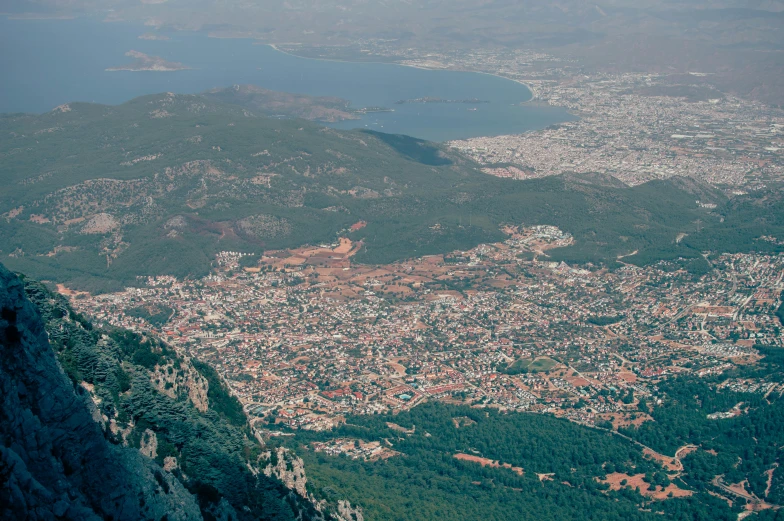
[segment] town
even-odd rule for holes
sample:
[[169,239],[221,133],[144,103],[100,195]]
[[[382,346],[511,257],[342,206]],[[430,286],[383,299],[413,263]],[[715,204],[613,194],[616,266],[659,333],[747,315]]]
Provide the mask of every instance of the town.
[[[548,260],[548,250],[573,243],[572,236],[552,226],[507,226],[505,242],[380,266],[352,265],[351,256],[358,246],[345,237],[335,244],[268,252],[249,263],[246,254],[224,251],[217,256],[213,273],[200,280],[180,280],[167,276],[146,278],[144,286],[106,295],[71,294],[73,306],[97,322],[157,334],[178,350],[214,365],[243,404],[258,433],[281,434],[281,428],[324,430],[343,422],[348,414],[373,414],[408,409],[428,399],[515,411],[550,413],[589,425],[626,426],[647,421],[646,409],[657,405],[657,383],[678,374],[713,375],[760,359],[756,346],[784,346],[784,328],[774,312],[781,307],[784,287],[784,255],[726,254],[711,258],[712,271],[698,278],[666,260],[645,268],[619,262],[617,269],[592,266],[575,267]],[[732,379],[724,385],[766,395],[784,393],[784,385],[763,379]],[[355,448],[360,457],[384,457],[383,447]]]
[[[441,52],[424,52],[414,49],[401,50],[383,41],[361,41],[362,53],[410,66],[431,69],[474,71],[495,75],[525,84],[534,96],[529,103],[564,108],[576,118],[547,129],[516,135],[479,137],[447,143],[485,166],[486,173],[503,177],[526,179],[571,172],[609,174],[630,185],[675,176],[687,176],[721,187],[729,193],[741,193],[784,178],[784,113],[781,109],[719,91],[710,84],[710,75],[699,71],[687,73],[613,73],[590,70],[576,59],[530,50],[484,50]],[[328,47],[309,49],[292,44],[283,47],[288,52],[328,53]]]
[[576,78],[568,83],[537,81],[534,88],[538,101],[551,105],[564,107],[580,118],[545,130],[510,136],[482,137],[449,143],[485,166],[485,173],[521,179],[572,172],[581,173],[597,172],[611,175],[630,185],[676,176],[691,177],[736,193],[762,186],[771,181],[784,179],[784,115],[762,104],[733,98],[708,89],[665,84],[663,76],[636,74],[607,74]]

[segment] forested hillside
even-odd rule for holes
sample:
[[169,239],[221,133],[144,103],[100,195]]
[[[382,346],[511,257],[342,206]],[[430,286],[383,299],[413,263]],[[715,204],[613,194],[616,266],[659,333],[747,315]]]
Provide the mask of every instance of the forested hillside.
[[[483,520],[524,519],[617,519],[734,520],[745,509],[752,520],[781,520],[780,506],[784,501],[784,475],[781,471],[784,440],[784,402],[777,384],[784,380],[784,357],[780,348],[759,346],[760,362],[736,368],[718,376],[683,376],[661,381],[654,393],[641,401],[638,408],[651,418],[637,427],[597,423],[597,427],[587,427],[547,415],[510,412],[429,402],[398,414],[349,417],[339,429],[325,433],[299,432],[285,443],[299,452],[309,469],[309,488],[316,497],[344,497],[363,507],[368,518],[381,520],[454,518]],[[744,390],[743,381],[762,381],[770,392]],[[340,455],[330,455],[330,447],[342,447]],[[366,448],[346,452],[345,446]],[[374,442],[385,451],[372,450]]]
[[[779,506],[784,502],[784,476],[781,472],[784,438],[784,403],[779,391],[764,393],[746,390],[737,382],[758,381],[774,384],[784,380],[784,359],[781,348],[758,346],[762,360],[718,375],[701,378],[686,376],[662,381],[653,395],[640,401],[639,408],[652,418],[637,427],[586,427],[547,415],[505,412],[430,402],[395,415],[349,417],[345,425],[329,433],[300,432],[286,444],[296,449],[308,466],[311,490],[316,497],[343,496],[364,507],[369,519],[440,519],[458,516],[462,519],[673,519],[682,520],[735,519],[744,509],[754,513],[748,519],[770,520],[782,518]],[[358,446],[375,442],[395,453],[385,458],[333,456],[324,448],[353,442]]]
[[[739,507],[730,508],[725,501],[710,494],[708,489],[694,487],[643,454],[642,448],[622,437],[548,416],[522,413],[501,413],[495,410],[430,403],[396,415],[352,417],[337,431],[326,433],[299,433],[291,442],[306,463],[313,492],[320,497],[345,497],[363,506],[368,519],[383,520],[405,519],[526,520],[644,520],[665,519],[688,520],[736,520]],[[366,461],[316,452],[313,444],[338,439],[378,441],[401,454],[386,459]],[[643,476],[641,483],[663,492],[653,498],[629,485],[614,491],[604,480],[617,473]]]
[[[784,378],[784,353],[781,349],[758,346],[760,353],[766,355],[759,367],[736,371],[711,379],[680,378],[663,382],[659,388],[664,402],[650,411],[654,421],[644,423],[638,428],[620,429],[623,433],[656,450],[672,455],[680,447],[692,445],[700,448],[683,458],[683,479],[696,489],[720,492],[716,485],[717,476],[725,483],[744,483],[747,490],[756,497],[777,505],[784,503],[784,474],[778,470],[782,464],[782,447],[784,443],[784,402],[778,393],[763,394],[734,391],[730,388],[717,392],[717,386],[730,379],[754,376],[769,382],[781,382]],[[708,415],[732,410],[737,407],[742,414],[721,419],[713,419]]]
[[[629,188],[611,177],[595,175],[568,175],[525,181],[502,179],[480,173],[471,161],[442,146],[407,137],[359,131],[335,131],[303,120],[266,118],[236,105],[225,105],[205,97],[167,94],[142,97],[114,107],[73,102],[43,115],[5,115],[0,118],[0,183],[0,261],[39,279],[57,280],[82,289],[109,290],[133,283],[139,275],[199,276],[207,272],[216,252],[226,250],[251,252],[333,241],[342,235],[363,243],[354,262],[382,263],[425,254],[442,253],[500,239],[502,224],[553,224],[575,235],[575,245],[553,252],[553,260],[614,264],[616,257],[638,251],[625,262],[647,263],[663,258],[701,259],[700,251],[725,248],[781,250],[782,244],[758,240],[761,235],[781,236],[782,222],[768,218],[748,220],[749,212],[770,214],[768,207],[741,198],[729,205],[721,192],[688,180],[674,178]],[[778,209],[780,193],[777,197],[754,194]],[[714,210],[697,205],[696,200],[719,205]],[[362,220],[367,225],[352,232],[350,226]]]

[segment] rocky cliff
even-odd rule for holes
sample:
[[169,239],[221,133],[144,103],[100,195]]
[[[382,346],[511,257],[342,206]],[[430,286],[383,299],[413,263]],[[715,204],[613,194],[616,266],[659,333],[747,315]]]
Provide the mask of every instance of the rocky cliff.
[[278,447],[265,453],[263,458],[266,463],[263,471],[266,476],[278,478],[287,487],[314,504],[317,511],[326,519],[332,518],[336,521],[364,521],[363,508],[356,506],[352,506],[350,502],[342,499],[333,504],[325,500],[318,500],[308,490],[307,483],[308,483],[303,460],[290,450],[282,447]]
[[7,519],[161,519],[164,515],[170,520],[201,519],[199,507],[195,499],[172,474],[162,471],[155,462],[144,457],[137,451],[107,442],[100,426],[93,419],[85,393],[79,393],[61,369],[49,344],[43,322],[38,312],[25,296],[23,282],[0,265],[0,343],[0,393],[2,400],[0,411],[0,491],[0,517]]
[[241,407],[210,368],[189,359],[155,339],[122,330],[101,330],[73,311],[65,299],[36,282],[24,281],[0,265],[0,496],[0,519],[146,520],[253,519],[287,520],[325,519],[311,502],[287,488],[278,478],[263,474],[265,452],[251,435]]

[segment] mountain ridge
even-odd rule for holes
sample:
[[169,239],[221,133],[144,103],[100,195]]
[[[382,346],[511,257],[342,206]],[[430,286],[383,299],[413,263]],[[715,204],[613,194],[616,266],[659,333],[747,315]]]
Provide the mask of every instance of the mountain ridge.
[[[117,106],[69,104],[43,115],[7,115],[0,118],[0,133],[10,136],[0,144],[0,178],[7,188],[0,196],[0,260],[16,270],[44,280],[55,280],[79,289],[110,292],[135,283],[136,277],[167,274],[179,277],[204,276],[220,250],[250,253],[336,242],[341,236],[362,244],[352,262],[382,264],[424,255],[469,249],[481,243],[501,240],[503,225],[553,224],[574,235],[576,245],[552,251],[554,260],[613,265],[617,256],[638,250],[643,263],[676,257],[697,258],[710,244],[691,247],[695,229],[723,231],[722,214],[729,199],[720,191],[692,180],[667,179],[629,187],[607,176],[567,174],[523,181],[496,178],[482,173],[476,164],[451,148],[406,136],[364,131],[338,131],[299,119],[271,119],[239,106],[219,103],[200,96],[166,93],[141,97]],[[678,234],[689,234],[689,239],[674,244]],[[367,226],[352,229],[360,221]]]
[[[110,516],[120,519],[158,519],[166,514],[171,519],[194,519],[200,515],[196,502],[180,483],[168,474],[163,474],[157,464],[146,460],[137,452],[107,444],[83,398],[76,395],[48,347],[45,329],[31,303],[26,299],[22,282],[0,265],[0,305],[2,312],[3,350],[0,365],[3,405],[2,437],[4,442],[0,448],[4,496],[2,515],[19,519],[47,519],[53,517],[71,519],[100,519]],[[165,487],[168,492],[164,494],[155,493]]]

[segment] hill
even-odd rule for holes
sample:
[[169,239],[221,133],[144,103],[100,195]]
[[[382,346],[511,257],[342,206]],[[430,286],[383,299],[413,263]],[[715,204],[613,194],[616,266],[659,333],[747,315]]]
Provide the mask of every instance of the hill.
[[[491,408],[482,409],[428,402],[396,415],[376,415],[347,418],[346,425],[330,432],[299,432],[285,442],[296,447],[308,467],[314,493],[320,497],[344,496],[363,505],[367,517],[379,520],[424,520],[447,519],[482,520],[640,520],[667,519],[682,520],[713,519],[728,521],[736,519],[740,509],[711,494],[714,490],[665,470],[658,462],[644,456],[642,447],[622,437],[549,416],[520,413],[503,413]],[[386,459],[367,457],[351,458],[331,455],[320,447],[342,446],[354,439],[362,446],[375,442],[396,452]]]
[[349,101],[334,97],[318,97],[268,90],[252,85],[235,85],[228,88],[217,88],[203,93],[203,97],[222,103],[242,106],[260,114],[278,117],[295,117],[315,121],[332,122],[359,118],[351,107]]
[[[723,193],[681,178],[628,187],[603,175],[567,175],[527,181],[502,180],[479,172],[475,164],[453,150],[414,138],[362,131],[337,131],[302,120],[266,118],[242,106],[220,103],[204,96],[166,94],[142,97],[115,107],[73,102],[44,115],[5,115],[0,118],[0,180],[5,187],[0,196],[0,262],[33,276],[92,290],[111,290],[134,282],[136,276],[169,274],[177,276],[205,275],[216,252],[228,250],[256,253],[265,250],[328,242],[345,235],[364,245],[354,258],[355,262],[380,263],[467,248],[502,238],[502,224],[553,224],[575,235],[575,245],[553,252],[553,260],[614,264],[616,257],[637,251],[634,262],[652,262],[662,258],[700,258],[698,249],[675,239],[685,233],[692,242],[698,229],[722,232]],[[353,232],[349,228],[362,220],[368,225]],[[700,242],[699,249],[710,249],[713,240]],[[699,206],[696,201],[717,205],[716,210]]]

